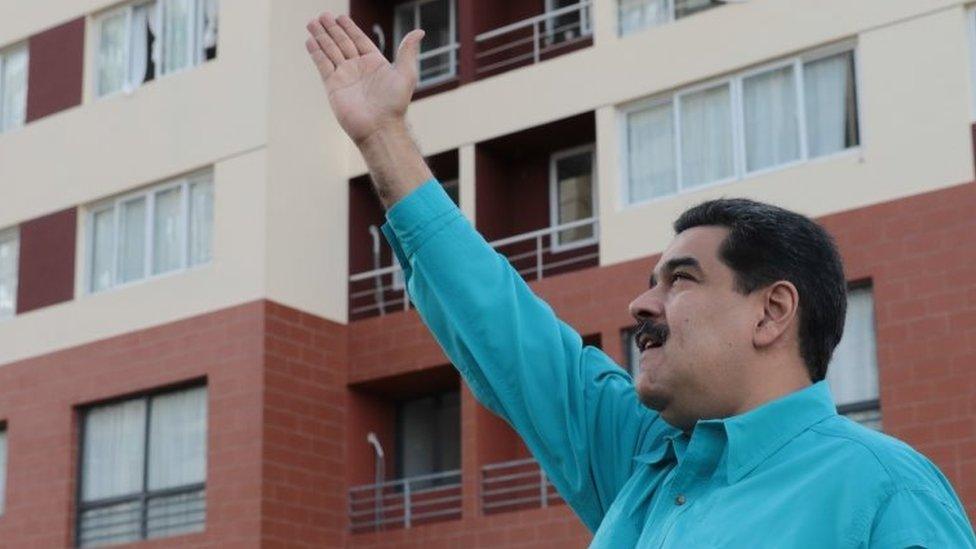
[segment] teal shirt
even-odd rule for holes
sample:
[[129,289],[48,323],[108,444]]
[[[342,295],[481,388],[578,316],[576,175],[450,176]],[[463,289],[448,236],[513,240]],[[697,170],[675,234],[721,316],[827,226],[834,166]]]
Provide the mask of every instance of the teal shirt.
[[409,293],[422,318],[482,404],[509,422],[518,432],[568,504],[594,534],[592,548],[648,547],[822,547],[827,548],[976,547],[973,531],[960,502],[945,477],[930,461],[899,440],[873,431],[837,414],[827,383],[823,381],[728,419],[699,421],[690,436],[673,427],[639,402],[629,374],[598,349],[583,346],[580,336],[535,295],[502,255],[495,253],[433,179],[390,208],[383,230],[404,269]]

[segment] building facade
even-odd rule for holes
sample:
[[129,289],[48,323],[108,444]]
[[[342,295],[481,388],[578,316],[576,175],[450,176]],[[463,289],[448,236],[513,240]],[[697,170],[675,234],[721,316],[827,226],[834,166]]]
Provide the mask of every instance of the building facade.
[[971,518],[976,516],[976,198],[974,146],[976,15],[963,0],[752,0],[727,4],[712,0],[414,0],[148,0],[59,0],[40,3],[0,2],[0,547],[62,547],[128,544],[133,547],[584,547],[590,536],[557,494],[511,428],[478,404],[409,305],[400,270],[378,230],[384,219],[362,161],[329,112],[321,84],[303,49],[305,21],[323,10],[351,14],[389,56],[410,28],[427,29],[420,60],[421,82],[409,114],[412,129],[435,174],[481,233],[580,334],[628,369],[634,362],[627,305],[642,289],[680,211],[709,197],[746,196],[794,209],[821,221],[838,240],[850,286],[848,321],[828,378],[840,412],[908,442],[934,461],[953,483]]

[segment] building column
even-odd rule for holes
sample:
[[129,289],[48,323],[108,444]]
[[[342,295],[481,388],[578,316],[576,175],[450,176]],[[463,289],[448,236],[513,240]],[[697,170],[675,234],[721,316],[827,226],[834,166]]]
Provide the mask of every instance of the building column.
[[[626,144],[620,142],[617,109],[614,105],[602,106],[596,110],[596,160],[598,192],[598,210],[600,219],[599,244],[601,251],[607,249],[606,231],[604,229],[604,220],[611,219],[620,205],[623,201],[620,195],[622,186],[620,176],[620,165],[626,158],[620,148]],[[601,252],[600,260],[602,266],[605,254]]]
[[593,1],[590,8],[593,34],[593,41],[595,46],[603,45],[610,41],[618,38],[617,28],[618,24],[618,2],[627,0],[606,0],[604,1]]

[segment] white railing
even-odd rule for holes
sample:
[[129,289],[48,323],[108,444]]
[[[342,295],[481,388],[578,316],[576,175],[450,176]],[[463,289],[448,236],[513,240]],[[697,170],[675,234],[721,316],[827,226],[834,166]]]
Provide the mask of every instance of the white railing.
[[351,531],[359,533],[395,528],[408,528],[420,523],[460,518],[462,510],[461,487],[461,470],[453,470],[444,472],[405,478],[391,481],[357,486],[349,489],[348,510]]
[[479,74],[526,62],[538,63],[543,56],[588,39],[592,34],[590,0],[584,0],[576,4],[557,9],[480,34],[475,37],[475,73]]
[[[582,264],[594,263],[600,257],[594,247],[597,243],[599,226],[598,218],[588,218],[493,241],[489,244],[497,251],[506,256],[522,277],[529,281],[543,278],[546,273],[561,272]],[[410,309],[409,297],[404,289],[402,271],[399,265],[390,266],[350,275],[349,312],[351,318],[389,314]],[[570,242],[554,242],[558,240],[566,241],[566,234],[576,231],[586,236]]]
[[[423,52],[418,56],[419,74],[418,88],[422,88],[452,79],[457,76],[459,43],[453,43],[428,51]],[[425,61],[439,57],[443,57],[446,61],[433,65],[425,65]]]
[[563,502],[556,490],[536,461],[531,458],[517,460],[497,463],[483,466],[481,472],[481,506],[484,514],[536,507],[546,507]]

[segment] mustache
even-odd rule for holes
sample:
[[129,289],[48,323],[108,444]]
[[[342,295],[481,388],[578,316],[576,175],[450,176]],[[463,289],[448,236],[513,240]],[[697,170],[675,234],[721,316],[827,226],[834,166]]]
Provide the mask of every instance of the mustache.
[[664,344],[670,335],[670,331],[667,325],[654,322],[650,320],[643,320],[638,326],[634,334],[634,340],[640,350],[640,343],[644,337],[648,338],[653,344]]

